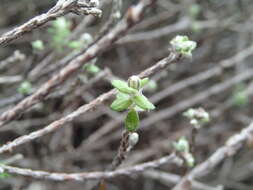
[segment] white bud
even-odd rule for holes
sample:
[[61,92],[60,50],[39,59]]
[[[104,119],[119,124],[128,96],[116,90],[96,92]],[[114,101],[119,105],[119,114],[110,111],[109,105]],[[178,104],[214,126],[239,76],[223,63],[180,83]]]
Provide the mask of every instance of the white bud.
[[173,143],[174,146],[177,151],[182,152],[189,152],[190,147],[189,144],[189,143],[185,137],[181,137],[178,141],[178,142]]
[[191,108],[189,109],[183,113],[184,116],[190,119],[194,118],[195,116],[196,111],[193,109]]
[[187,152],[183,155],[186,161],[187,166],[189,167],[193,167],[195,163],[195,160],[192,154],[188,152]]
[[129,141],[128,139],[129,143],[130,147],[131,147],[135,146],[138,142],[139,141],[139,137],[138,133],[134,132],[130,134],[129,137]]
[[93,41],[93,37],[88,33],[84,33],[83,35],[82,33],[81,40],[84,41],[85,44],[89,44]]
[[115,19],[120,19],[121,17],[121,13],[122,12],[118,11],[114,13],[113,16]]
[[137,76],[134,75],[132,76],[128,79],[128,86],[135,89],[139,90],[141,85],[141,79]]
[[191,121],[190,119],[190,124],[194,125],[195,126],[196,126],[198,125],[198,121],[196,119],[192,119]]
[[4,169],[0,167],[0,174],[3,173],[4,173]]
[[89,0],[89,2],[90,6],[97,7],[99,6],[99,0]]

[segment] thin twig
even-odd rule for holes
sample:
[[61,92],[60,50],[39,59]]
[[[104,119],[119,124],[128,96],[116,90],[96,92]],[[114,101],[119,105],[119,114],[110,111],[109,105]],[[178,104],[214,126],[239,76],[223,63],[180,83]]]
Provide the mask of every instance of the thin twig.
[[58,1],[55,6],[45,13],[35,17],[30,20],[22,25],[18,27],[17,27],[10,31],[4,34],[0,37],[0,45],[3,44],[9,43],[13,40],[18,38],[26,33],[30,32],[35,29],[43,25],[48,22],[66,14],[72,12],[73,12],[77,14],[83,13],[81,14],[91,14],[97,16],[101,14],[101,10],[97,9],[95,5],[87,3],[82,2],[84,1],[74,0],[67,0],[69,1],[63,0],[58,0]]
[[0,172],[6,172],[11,174],[15,174],[25,176],[41,179],[44,179],[56,181],[70,181],[68,180],[77,181],[82,181],[100,179],[107,179],[116,177],[122,175],[131,176],[136,173],[139,173],[151,168],[156,168],[164,164],[169,164],[167,163],[180,165],[182,164],[182,160],[178,158],[175,154],[171,154],[171,155],[166,156],[159,159],[141,164],[126,168],[120,169],[113,171],[97,172],[75,173],[69,173],[71,174],[63,173],[52,173],[44,171],[38,171],[29,169],[25,169],[9,166],[4,165],[0,165]]
[[190,184],[192,180],[203,177],[210,173],[216,166],[226,158],[233,156],[243,147],[245,143],[248,139],[252,139],[253,127],[253,123],[251,123],[248,127],[243,129],[239,134],[236,134],[229,138],[225,144],[225,145],[221,147],[212,154],[207,160],[202,163],[198,165],[192,170],[191,170],[189,174],[184,177],[173,189],[174,190],[184,190],[183,187],[186,183]]
[[130,28],[135,24],[139,22],[143,13],[146,8],[157,0],[141,0],[138,4],[129,8],[124,18],[111,32],[107,34],[102,38],[95,44],[94,44],[89,48],[82,54],[78,56],[73,60],[57,74],[55,75],[40,88],[32,95],[28,97],[12,108],[3,113],[0,117],[0,128],[6,123],[10,121],[35,104],[39,102],[45,98],[50,92],[58,86],[62,84],[68,77],[82,67],[84,63],[86,63],[95,57],[100,53],[105,50],[109,47],[121,36],[127,32],[129,28]]
[[19,52],[21,51],[16,50],[18,51],[14,51],[13,55],[12,55],[6,59],[2,61],[0,61],[0,70],[2,70],[8,67],[9,65],[18,61],[22,61],[27,57],[23,54]]
[[[63,125],[73,121],[74,119],[83,114],[94,109],[96,107],[101,104],[105,101],[108,100],[116,94],[116,90],[114,89],[108,92],[101,95],[99,97],[92,101],[88,104],[81,106],[80,108],[66,116],[54,122],[42,129],[31,133],[29,135],[25,135],[18,138],[13,141],[6,144],[0,147],[0,153],[2,153],[11,150],[16,147],[20,145],[31,141],[37,138],[41,137],[58,129],[63,127]],[[158,63],[142,72],[138,76],[142,78],[147,77],[161,70],[170,64],[174,63],[178,61],[180,57],[180,55],[174,52],[171,52],[169,56],[158,62]]]
[[[143,174],[145,177],[153,179],[153,180],[157,180],[163,184],[167,185],[167,186],[171,187],[172,184],[175,184],[179,182],[181,178],[180,176],[173,174],[157,170],[152,170],[148,171],[145,171]],[[220,187],[212,187],[205,184],[201,183],[197,181],[193,181],[192,185],[194,189],[199,190],[221,190],[224,188]]]

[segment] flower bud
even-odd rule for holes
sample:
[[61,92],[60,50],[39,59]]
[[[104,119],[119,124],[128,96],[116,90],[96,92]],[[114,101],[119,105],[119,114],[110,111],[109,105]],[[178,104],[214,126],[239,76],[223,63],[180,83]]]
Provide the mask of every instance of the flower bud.
[[135,89],[139,90],[141,86],[141,79],[137,76],[134,75],[132,76],[128,79],[128,86]]
[[91,6],[98,7],[99,5],[99,0],[91,0],[89,1],[90,5]]
[[177,52],[186,57],[191,57],[192,55],[192,51],[197,47],[197,43],[193,41],[190,41],[188,37],[186,36],[177,36],[171,40],[170,43],[171,44],[173,49]]
[[20,94],[27,95],[31,93],[32,91],[32,86],[30,82],[29,81],[25,81],[23,82],[22,82],[18,89],[18,91]]
[[139,137],[138,133],[134,132],[130,134],[129,137],[129,141],[128,139],[129,143],[130,148],[131,147],[135,146],[138,142],[139,141]]
[[187,153],[183,153],[185,154],[183,155],[186,161],[187,166],[189,167],[193,167],[195,163],[195,160],[192,154],[188,152],[185,152]]
[[92,34],[91,36],[89,33],[84,33],[83,35],[82,33],[80,40],[86,44],[90,44],[93,40]]
[[190,147],[189,143],[185,137],[181,137],[178,141],[179,142],[174,142],[173,144],[176,150],[180,152],[189,152],[190,149],[189,145]]

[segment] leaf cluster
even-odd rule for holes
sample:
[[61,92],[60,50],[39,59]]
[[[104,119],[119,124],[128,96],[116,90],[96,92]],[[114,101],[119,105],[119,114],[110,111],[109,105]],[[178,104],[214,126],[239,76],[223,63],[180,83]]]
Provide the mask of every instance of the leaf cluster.
[[[142,93],[142,89],[149,81],[149,79],[147,78],[136,80],[131,81],[131,77],[127,84],[127,82],[120,80],[113,80],[112,83],[113,87],[115,87],[118,91],[116,98],[112,103],[110,107],[114,110],[120,112],[120,111],[129,110],[125,120],[125,126],[128,131],[134,131],[138,128],[139,124],[139,117],[138,112],[141,111],[153,110],[155,107]],[[137,85],[135,85],[135,82],[140,83]]]

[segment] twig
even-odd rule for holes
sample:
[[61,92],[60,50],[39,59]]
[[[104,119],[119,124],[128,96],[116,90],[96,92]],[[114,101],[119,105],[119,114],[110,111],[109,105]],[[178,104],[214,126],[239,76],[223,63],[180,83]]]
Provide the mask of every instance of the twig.
[[252,78],[253,74],[253,70],[251,69],[250,69],[236,76],[231,79],[229,79],[222,83],[213,86],[204,91],[197,94],[192,97],[182,101],[175,105],[157,112],[143,121],[141,125],[143,127],[145,127],[150,126],[156,122],[166,118],[170,117],[183,110],[196,104],[201,102],[211,96],[219,93],[242,81],[248,80],[248,79]]
[[173,84],[167,88],[155,94],[151,99],[152,102],[157,102],[168,96],[176,93],[184,89],[193,85],[195,85],[211,78],[212,77],[222,74],[224,70],[229,68],[235,66],[237,62],[241,62],[253,54],[253,47],[249,46],[251,47],[246,48],[235,55],[227,59],[223,60],[217,64],[218,63],[213,63],[213,64],[218,66],[216,66],[209,69],[201,72],[193,76],[189,77],[174,84]]
[[4,76],[0,77],[0,84],[7,84],[16,83],[21,81],[23,77],[19,75],[15,75],[17,76]]
[[11,174],[15,174],[34,178],[51,180],[58,181],[70,181],[68,180],[77,181],[82,181],[100,179],[105,179],[114,178],[121,175],[130,176],[131,176],[136,173],[139,173],[151,168],[156,168],[164,164],[169,164],[167,163],[180,165],[182,164],[182,160],[178,158],[175,154],[171,154],[171,155],[166,156],[159,159],[141,164],[126,168],[120,169],[113,171],[98,172],[76,173],[69,173],[71,174],[63,173],[53,173],[42,171],[38,171],[29,169],[25,169],[9,166],[4,165],[0,165],[0,172],[6,172]]
[[[145,171],[143,174],[145,177],[150,178],[154,180],[157,180],[162,183],[171,187],[172,184],[175,184],[179,182],[181,178],[180,176],[173,174],[157,170],[151,170],[149,171]],[[224,188],[220,187],[212,187],[205,184],[201,183],[197,181],[193,181],[192,184],[193,188],[197,190],[221,190]]]
[[30,20],[22,25],[18,27],[17,27],[10,31],[4,34],[0,37],[0,45],[8,43],[17,38],[18,38],[26,33],[30,32],[35,29],[48,22],[66,14],[72,12],[73,12],[77,14],[83,13],[81,14],[91,14],[97,16],[101,14],[101,10],[97,9],[96,5],[83,2],[85,1],[75,0],[67,0],[69,1],[63,0],[58,0],[58,1],[55,6],[45,13],[35,17]]
[[43,99],[54,89],[58,86],[62,84],[68,77],[82,67],[84,63],[86,63],[95,57],[100,53],[105,50],[112,45],[114,41],[115,41],[136,23],[140,21],[142,14],[146,8],[157,0],[141,0],[138,4],[129,8],[123,20],[109,33],[102,38],[95,44],[89,48],[82,54],[77,57],[73,60],[57,74],[48,81],[32,95],[22,101],[14,107],[4,113],[0,117],[0,126],[1,128],[4,124],[13,119],[29,108]]
[[[253,74],[253,70],[249,70],[245,72],[238,75],[219,84],[214,85],[204,91],[200,92],[193,96],[181,101],[178,103],[170,107],[156,112],[149,117],[144,119],[141,123],[140,131],[141,130],[148,130],[155,123],[163,119],[167,119],[172,117],[190,107],[196,105],[194,104],[200,103],[207,99],[211,96],[218,94],[238,83],[249,79],[252,78]],[[119,120],[110,122],[103,128],[102,128],[89,138],[85,142],[80,149],[85,149],[88,145],[91,149],[91,144],[96,141],[96,145],[101,144],[100,137],[112,130],[118,125],[122,122],[124,117],[119,117]],[[121,133],[117,132],[118,133],[111,134],[107,136],[106,137],[106,141],[104,138],[102,143],[103,145],[110,140],[114,140],[119,138]],[[152,100],[153,99],[151,98],[152,102],[157,102]]]
[[[69,123],[82,114],[94,109],[96,107],[112,97],[116,94],[116,90],[114,89],[110,91],[99,96],[99,97],[92,101],[88,104],[82,106],[78,109],[65,117],[62,118],[52,123],[46,127],[40,130],[30,133],[32,134],[22,136],[9,143],[6,144],[0,147],[0,153],[2,153],[11,150],[16,147],[27,142],[29,142],[35,139],[43,136],[56,130],[60,128],[65,124]],[[139,74],[139,77],[144,78],[142,77],[147,77],[160,70],[161,70],[167,66],[172,63],[175,63],[180,57],[180,55],[176,53],[172,52],[171,52],[169,56],[160,61],[155,65],[147,69]]]
[[247,140],[252,138],[253,128],[253,123],[251,123],[248,127],[244,129],[238,134],[236,134],[229,138],[224,146],[221,147],[214,153],[205,161],[202,163],[198,165],[187,175],[172,189],[175,190],[185,190],[181,187],[185,184],[188,183],[197,178],[200,178],[205,176],[211,172],[220,162],[222,162],[225,158],[233,156],[244,146],[244,144]]
[[17,50],[17,51],[14,52],[13,55],[12,55],[5,60],[1,61],[0,62],[0,70],[2,70],[9,66],[9,65],[18,61],[22,61],[24,60],[26,56],[25,55],[21,53]]
[[115,170],[125,159],[128,152],[130,151],[129,146],[129,133],[128,131],[124,131],[121,139],[120,145],[118,151],[118,153],[114,160],[113,159],[112,165],[111,165],[109,170]]

